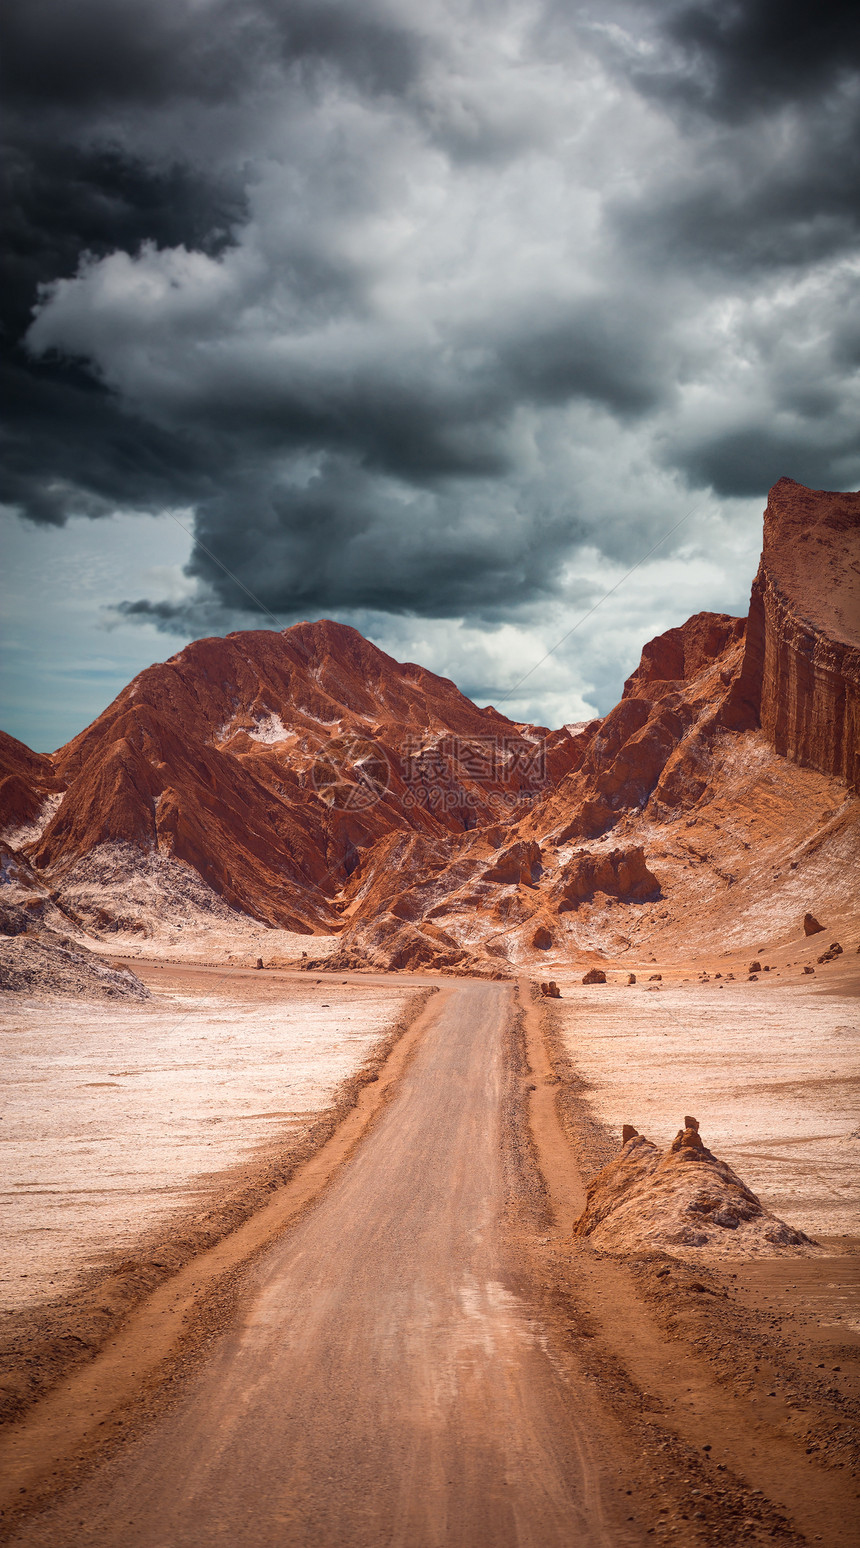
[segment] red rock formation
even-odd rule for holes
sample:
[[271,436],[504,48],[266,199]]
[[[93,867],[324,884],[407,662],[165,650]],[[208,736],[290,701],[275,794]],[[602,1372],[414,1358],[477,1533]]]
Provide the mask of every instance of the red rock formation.
[[777,752],[793,761],[845,780],[852,790],[860,790],[860,495],[809,490],[784,477],[771,489],[764,519],[764,542],[760,566],[753,585],[743,666],[733,697],[730,723],[741,729],[759,722]]
[[49,756],[33,752],[24,744],[0,730],[0,809],[4,830],[31,823],[38,817],[44,805],[45,797],[63,788],[62,781],[56,777],[53,761]]
[[[461,834],[540,792],[548,778],[543,760],[543,728],[520,727],[493,710],[478,709],[451,682],[412,664],[399,664],[350,628],[324,620],[275,633],[261,631],[197,641],[168,661],[143,671],[89,728],[48,760],[7,738],[0,745],[0,772],[7,775],[3,825],[30,820],[42,810],[46,792],[64,790],[63,802],[28,853],[35,867],[60,879],[101,845],[125,845],[144,853],[155,850],[191,865],[229,905],[268,922],[300,930],[340,928],[332,902],[366,850],[395,830]],[[565,730],[551,738],[550,762],[557,771],[576,759],[576,741]]]
[[[618,705],[603,719],[549,733],[473,705],[448,680],[387,656],[352,629],[328,621],[199,641],[139,675],[94,724],[50,759],[0,736],[1,828],[25,853],[38,886],[99,929],[139,929],[131,911],[102,896],[111,864],[120,885],[135,856],[183,861],[234,909],[293,930],[343,932],[343,960],[498,974],[541,953],[624,951],[665,927],[693,902],[701,920],[748,873],[760,896],[770,896],[781,867],[795,875],[818,823],[829,822],[840,867],[851,869],[857,825],[843,793],[823,792],[824,774],[856,780],[858,751],[858,497],[814,494],[784,480],[771,493],[750,621],[704,612],[646,644]],[[793,922],[809,902],[831,919],[839,900],[821,868],[813,885],[790,904]],[[823,771],[812,811],[805,776],[784,777],[780,754]],[[762,812],[780,848],[764,868]],[[701,820],[708,838],[692,842],[689,830]],[[89,866],[86,899],[75,878]]]
[[777,1248],[805,1252],[815,1247],[807,1236],[769,1213],[731,1167],[703,1146],[696,1120],[684,1119],[685,1126],[663,1153],[631,1125],[624,1125],[621,1153],[589,1182],[586,1193],[586,1207],[572,1229],[575,1237],[589,1237],[602,1250],[623,1253],[650,1248],[689,1250],[699,1248],[739,1255]]
[[638,697],[648,699],[663,696],[679,685],[692,682],[745,635],[745,620],[728,615],[703,612],[692,616],[684,625],[670,629],[644,646],[638,667],[624,685],[623,698]]
[[639,667],[626,682],[621,702],[600,722],[593,722],[576,740],[572,768],[536,806],[533,817],[522,824],[524,831],[562,843],[601,836],[630,814],[693,807],[708,785],[710,741],[722,727],[723,710],[741,665],[745,620],[704,612],[645,645]]
[[630,902],[638,902],[659,898],[661,889],[658,879],[648,868],[643,848],[637,847],[597,853],[577,849],[559,868],[549,892],[561,914],[600,893]]

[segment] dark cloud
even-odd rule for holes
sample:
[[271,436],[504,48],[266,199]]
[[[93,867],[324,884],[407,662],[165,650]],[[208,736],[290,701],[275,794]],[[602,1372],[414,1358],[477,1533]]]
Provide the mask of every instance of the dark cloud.
[[34,361],[22,344],[42,285],[75,273],[82,253],[100,256],[122,247],[134,253],[147,239],[169,247],[183,242],[213,253],[223,250],[231,225],[241,217],[245,205],[240,192],[178,165],[152,169],[111,146],[88,148],[21,139],[14,154],[6,158],[2,175],[6,243],[0,256],[0,388],[6,409],[2,434],[4,454],[0,497],[35,520],[61,524],[72,511],[96,516],[121,507],[147,509],[198,497],[209,485],[212,455],[196,458],[187,440],[136,419],[81,365],[65,359]]
[[748,281],[752,275],[812,264],[835,254],[854,251],[860,234],[860,95],[834,111],[824,105],[782,127],[776,152],[771,137],[734,139],[710,147],[699,161],[649,186],[647,203],[639,194],[614,201],[608,213],[620,242],[633,244],[644,264],[668,264],[677,270],[699,269],[722,270]]
[[860,11],[843,0],[708,0],[707,4],[671,6],[656,11],[657,33],[669,47],[659,50],[659,63],[637,64],[630,73],[639,88],[665,100],[677,102],[734,123],[789,105],[794,106],[837,90],[860,71]]
[[839,427],[834,432],[826,425],[820,427],[817,441],[811,432],[799,435],[790,427],[782,429],[766,422],[753,422],[709,435],[700,435],[692,446],[675,445],[672,449],[673,463],[684,467],[693,482],[710,485],[728,497],[756,497],[763,487],[769,487],[781,477],[787,476],[812,488],[845,488],[855,481],[860,447],[860,429],[846,432]]
[[670,325],[658,306],[645,314],[635,296],[600,292],[570,305],[558,300],[553,307],[536,302],[517,330],[506,338],[503,323],[497,357],[507,372],[512,402],[562,403],[581,398],[601,406],[621,419],[636,418],[664,403],[670,391],[662,342]]
[[[125,6],[113,0],[21,0],[10,8],[5,57],[10,134],[3,337],[8,418],[5,499],[35,522],[59,525],[70,515],[187,508],[201,542],[188,565],[200,595],[179,604],[134,599],[125,615],[195,632],[204,614],[252,610],[244,585],[281,618],[332,610],[494,619],[560,594],[583,544],[613,558],[643,551],[668,524],[689,483],[760,498],[779,474],[836,485],[860,472],[860,451],[849,427],[857,342],[839,266],[856,247],[860,184],[857,101],[845,84],[856,63],[858,25],[834,9],[764,4],[620,8],[601,26],[549,29],[551,6],[523,0],[492,8],[445,0],[436,8],[343,0],[144,0]],[[778,287],[787,271],[813,289],[785,300]]]
[[0,82],[8,109],[46,108],[52,117],[106,112],[120,106],[125,114],[138,107],[156,109],[178,98],[209,103],[236,97],[277,61],[288,67],[319,65],[334,69],[370,91],[404,91],[414,77],[420,45],[415,33],[369,3],[357,8],[347,0],[208,0],[201,6],[189,0],[151,0],[138,4],[123,4],[113,0],[75,0],[73,7],[54,0],[11,0],[4,17],[4,46]]
[[[443,496],[403,498],[402,486],[386,486],[356,463],[330,456],[305,487],[260,487],[249,479],[198,505],[196,530],[200,541],[187,568],[203,583],[203,596],[214,597],[227,612],[249,610],[248,591],[268,610],[286,620],[333,611],[363,610],[434,617],[469,615],[495,619],[509,610],[511,596],[520,601],[557,594],[557,557],[584,528],[568,510],[543,523],[543,543],[533,543],[534,519],[513,500],[500,509],[492,485],[482,489],[449,487]],[[126,616],[145,617],[174,629],[194,614],[194,601],[167,605],[139,600],[122,605]],[[436,543],[427,543],[428,517]]]

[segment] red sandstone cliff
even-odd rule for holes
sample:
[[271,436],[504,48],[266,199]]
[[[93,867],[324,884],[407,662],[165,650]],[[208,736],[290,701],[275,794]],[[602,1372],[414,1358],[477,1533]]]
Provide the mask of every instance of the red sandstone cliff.
[[744,659],[734,698],[731,723],[740,729],[759,722],[776,751],[793,761],[845,780],[851,789],[860,791],[860,495],[810,490],[784,477],[771,489],[765,514],[762,559],[752,590]]

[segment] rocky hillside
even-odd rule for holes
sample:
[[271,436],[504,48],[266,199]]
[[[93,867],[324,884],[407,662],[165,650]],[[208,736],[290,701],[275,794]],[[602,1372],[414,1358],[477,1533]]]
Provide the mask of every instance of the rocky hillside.
[[703,612],[647,644],[617,706],[604,719],[551,733],[475,706],[450,682],[414,665],[398,663],[347,627],[329,621],[200,641],[139,675],[92,726],[50,758],[7,738],[0,739],[0,799],[18,907],[59,910],[68,924],[100,932],[151,932],[171,907],[221,919],[231,909],[283,928],[342,936],[334,962],[498,973],[523,964],[602,960],[663,953],[787,938],[809,908],[826,918],[855,916],[860,889],[860,496],[812,492],[783,479],[771,490],[749,620]]
[[49,758],[0,733],[0,796],[5,834],[76,920],[99,930],[146,928],[128,905],[127,879],[142,869],[151,872],[153,855],[189,866],[221,902],[273,925],[310,932],[339,929],[338,898],[361,856],[397,830],[436,836],[457,834],[510,812],[521,799],[532,799],[565,768],[573,738],[564,730],[549,737],[545,728],[518,726],[494,710],[477,708],[449,682],[415,665],[397,663],[349,627],[326,621],[295,626],[282,634],[251,632],[195,642],[167,662],[143,671],[88,729]]

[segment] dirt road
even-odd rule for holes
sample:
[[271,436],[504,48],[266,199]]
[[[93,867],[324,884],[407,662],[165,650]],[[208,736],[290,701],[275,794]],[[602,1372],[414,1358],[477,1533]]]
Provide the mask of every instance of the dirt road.
[[512,1011],[510,986],[464,982],[445,996],[390,1106],[314,1208],[254,1265],[234,1328],[218,1341],[176,1407],[48,1514],[32,1521],[15,1541],[32,1545],[122,1544],[124,1548],[168,1548],[369,1545],[551,1548],[555,1545],[625,1544],[641,1541],[605,1513],[587,1418],[554,1360],[539,1319],[506,1287],[501,1222],[505,1202],[501,1138],[505,1031]]

